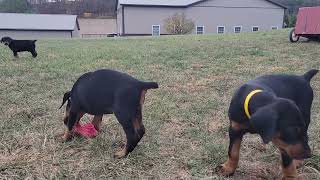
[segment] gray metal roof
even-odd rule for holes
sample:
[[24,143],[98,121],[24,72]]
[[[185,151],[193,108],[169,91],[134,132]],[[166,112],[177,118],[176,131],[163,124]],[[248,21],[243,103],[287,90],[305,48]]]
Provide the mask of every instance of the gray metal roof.
[[149,6],[147,5],[154,6],[187,6],[191,4],[196,3],[203,0],[119,0],[119,4],[130,5],[138,5]]
[[[145,6],[165,6],[182,7],[186,7],[202,1],[207,1],[205,0],[119,0],[119,4],[122,5],[126,5]],[[271,3],[286,9],[288,8],[283,5],[278,3],[273,0],[265,0]]]
[[8,29],[23,30],[70,30],[70,31],[75,29],[76,26],[79,30],[78,20],[77,22],[77,16],[73,15],[64,15],[42,14],[30,14],[10,13],[0,13],[0,29],[5,29],[10,30]]

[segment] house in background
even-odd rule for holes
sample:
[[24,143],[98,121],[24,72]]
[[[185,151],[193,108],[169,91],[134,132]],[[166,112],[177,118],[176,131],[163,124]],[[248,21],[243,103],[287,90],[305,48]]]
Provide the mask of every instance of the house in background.
[[2,20],[0,24],[0,37],[7,36],[18,39],[30,39],[53,38],[68,38],[79,37],[79,31],[80,29],[78,21],[77,16],[73,15],[69,15],[35,14],[30,14],[8,13],[0,13],[0,20]]
[[81,29],[80,32],[80,36],[83,38],[98,38],[112,36],[116,34],[117,34],[116,25],[116,19],[114,18],[78,18]]
[[217,33],[233,33],[248,32],[264,30],[279,29],[283,27],[285,7],[271,0],[119,0],[117,11],[117,33],[120,35],[152,35],[169,34],[164,27],[164,20],[176,13],[184,13],[188,19],[191,19],[195,24],[194,34]]

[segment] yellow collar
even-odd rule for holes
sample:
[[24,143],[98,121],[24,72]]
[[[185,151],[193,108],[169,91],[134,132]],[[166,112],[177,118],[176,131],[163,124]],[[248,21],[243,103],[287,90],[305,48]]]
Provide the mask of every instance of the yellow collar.
[[254,90],[249,93],[246,98],[244,103],[244,107],[245,113],[250,120],[251,116],[249,110],[249,103],[252,97],[257,93],[259,93],[263,91],[259,89],[255,90]]

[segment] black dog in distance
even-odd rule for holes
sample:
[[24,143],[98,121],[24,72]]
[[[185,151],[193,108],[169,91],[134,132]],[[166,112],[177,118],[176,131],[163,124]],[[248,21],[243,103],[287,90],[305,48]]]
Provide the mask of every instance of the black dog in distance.
[[37,55],[35,43],[38,40],[15,40],[9,37],[3,37],[0,42],[9,47],[12,51],[14,55],[14,57],[18,57],[18,52],[20,52],[27,51],[31,53],[34,58],[38,56]]

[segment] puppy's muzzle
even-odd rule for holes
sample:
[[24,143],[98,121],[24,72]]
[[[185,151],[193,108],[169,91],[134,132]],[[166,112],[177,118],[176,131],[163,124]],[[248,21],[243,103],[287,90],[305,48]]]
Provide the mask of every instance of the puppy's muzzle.
[[309,146],[303,146],[303,148],[299,149],[291,149],[291,152],[289,149],[289,155],[293,158],[299,160],[307,159],[311,157],[311,150]]

